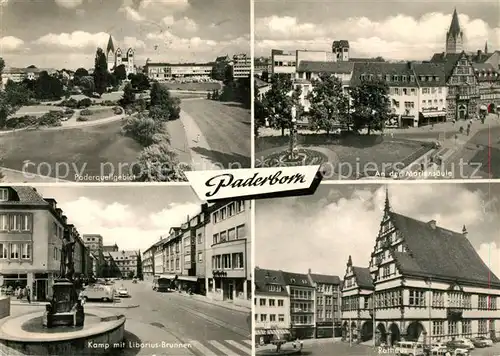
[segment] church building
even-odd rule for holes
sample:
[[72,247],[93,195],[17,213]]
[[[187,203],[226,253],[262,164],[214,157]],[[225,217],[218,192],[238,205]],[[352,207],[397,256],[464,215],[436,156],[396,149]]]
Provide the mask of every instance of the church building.
[[106,50],[106,55],[108,67],[108,71],[111,72],[117,67],[121,65],[125,66],[126,73],[128,78],[128,74],[136,74],[136,70],[134,56],[134,50],[131,48],[128,49],[125,55],[124,55],[120,47],[116,48],[116,50],[112,38],[110,34]]
[[490,337],[500,337],[500,315],[498,307],[500,300],[500,281],[482,260],[468,239],[468,232],[465,226],[458,232],[439,227],[436,221],[423,222],[397,213],[391,209],[388,195],[386,195],[385,207],[368,268],[353,267],[351,258],[349,257],[342,293],[342,322],[344,339],[351,337],[359,342],[371,340],[374,333],[376,345],[384,342],[391,345],[400,340],[419,341],[424,343],[445,342],[453,338],[485,336]]

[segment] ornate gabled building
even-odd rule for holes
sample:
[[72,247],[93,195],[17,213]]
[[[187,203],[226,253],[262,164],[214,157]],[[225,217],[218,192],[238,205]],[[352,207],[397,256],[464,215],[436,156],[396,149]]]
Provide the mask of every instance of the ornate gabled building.
[[464,35],[460,27],[457,10],[455,9],[453,14],[451,23],[448,31],[446,35],[446,54],[461,53],[464,49]]
[[106,50],[106,55],[108,66],[108,71],[111,72],[117,67],[121,65],[124,65],[126,72],[127,78],[129,74],[136,74],[136,70],[134,58],[135,51],[130,47],[124,55],[120,47],[115,48],[112,38],[110,34]]
[[392,344],[399,340],[419,340],[425,343],[450,340],[461,337],[474,337],[479,335],[499,337],[500,327],[500,314],[498,308],[500,297],[500,281],[485,264],[467,238],[468,234],[465,225],[461,233],[439,227],[435,221],[424,222],[393,212],[387,197],[379,232],[371,257],[369,268],[374,286],[372,297],[375,302],[372,312],[372,319],[364,321],[359,327],[361,339],[367,338],[375,323],[376,341]]

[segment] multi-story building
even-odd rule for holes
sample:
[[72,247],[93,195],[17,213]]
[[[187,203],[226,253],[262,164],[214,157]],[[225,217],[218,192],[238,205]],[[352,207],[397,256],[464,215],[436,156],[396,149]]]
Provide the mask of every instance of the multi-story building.
[[102,272],[100,272],[99,277],[103,277],[107,278],[109,277],[114,278],[119,277],[123,277],[122,273],[116,262],[110,252],[106,252],[102,255],[104,255],[104,263],[102,268]]
[[302,339],[307,339],[314,338],[316,334],[315,330],[316,326],[315,314],[316,302],[315,289],[310,280],[307,274],[302,274],[287,272],[282,272],[290,299],[290,334],[293,339],[299,338]]
[[57,73],[57,70],[52,68],[35,68],[31,67],[25,68],[14,68],[4,68],[1,74],[1,81],[2,89],[4,89],[6,84],[10,80],[17,83],[23,82],[25,80],[36,80],[42,72],[46,72],[50,75],[53,75]]
[[340,302],[341,301],[340,288],[341,282],[339,277],[334,275],[312,274],[310,268],[308,272],[309,282],[315,287],[316,303],[316,313],[315,317],[316,323],[316,338],[330,338],[336,336],[340,336],[341,332],[341,325]]
[[240,54],[233,56],[232,65],[233,78],[249,78],[251,75],[251,66],[252,62],[251,57],[246,55],[247,54]]
[[284,74],[289,75],[292,79],[295,75],[296,67],[296,52],[286,52],[281,50],[273,49],[271,52],[271,70],[270,75],[279,74]]
[[227,203],[213,205],[210,220],[206,227],[206,249],[205,260],[207,264],[206,271],[206,283],[207,297],[216,300],[228,300],[238,305],[251,306],[251,278],[252,273],[251,260],[250,201],[234,201]]
[[134,277],[138,275],[139,270],[138,259],[139,256],[137,251],[133,250],[124,250],[120,251],[116,251],[108,252],[109,255],[114,262],[120,273],[122,277],[126,277],[130,276]]
[[104,265],[104,258],[103,237],[99,234],[83,234],[82,238],[84,243],[90,254],[94,255],[92,271],[94,277],[101,277],[102,272]]
[[290,312],[290,298],[287,289],[286,283],[282,271],[263,269],[256,267],[254,271],[254,291],[255,295],[254,302],[254,326],[257,344],[267,344],[272,340],[276,338],[285,338],[289,336],[291,323]]
[[[482,260],[468,239],[468,233],[465,225],[461,233],[439,227],[434,219],[428,222],[419,221],[392,211],[387,195],[379,231],[369,265],[370,276],[373,282],[373,291],[370,297],[375,301],[370,320],[365,319],[356,324],[361,339],[367,339],[364,334],[375,328],[377,342],[386,342],[391,344],[399,340],[419,340],[425,343],[450,340],[454,338],[483,336],[498,337],[500,329],[500,315],[498,311],[498,304],[500,297],[500,281],[490,270]],[[346,322],[349,315],[343,312],[342,319]],[[343,302],[347,292],[345,284],[343,294]],[[354,304],[361,305],[362,301],[357,300]]]
[[439,63],[413,63],[412,65],[418,85],[418,106],[419,116],[418,125],[422,125],[437,122],[441,122],[446,121],[446,107],[447,89],[445,77],[445,68],[443,64]]
[[142,265],[143,275],[145,280],[152,280],[155,274],[155,261],[154,257],[156,250],[156,248],[157,244],[154,244],[144,251],[142,255]]
[[106,52],[106,55],[108,67],[108,71],[111,72],[117,67],[121,65],[125,67],[127,78],[129,74],[137,74],[135,63],[134,52],[133,48],[129,48],[124,56],[122,51],[119,47],[115,49],[112,37],[110,34],[108,41]]
[[112,245],[103,245],[102,249],[104,253],[105,252],[118,252],[119,250],[119,248],[117,244],[116,243]]
[[85,275],[86,269],[87,258],[89,251],[85,246],[85,244],[83,240],[78,232],[76,228],[73,224],[67,224],[65,228],[65,232],[68,236],[70,241],[74,241],[75,243],[73,250],[73,256],[74,268],[75,276]]
[[98,273],[97,266],[97,258],[93,252],[89,251],[89,263],[87,266],[87,274],[85,274],[89,277],[96,277],[98,276],[97,271]]
[[151,256],[152,254],[150,272],[153,276],[156,275],[165,273],[165,253],[164,248],[166,240],[164,242],[162,237],[159,242],[155,243],[151,248]]
[[337,61],[349,61],[349,47],[350,49],[349,42],[346,40],[342,40],[338,41],[333,41],[332,46],[332,51]]
[[33,187],[3,186],[0,190],[0,285],[14,287],[18,285],[31,287],[32,300],[46,300],[51,297],[54,279],[59,278],[60,270],[62,242],[65,233],[76,242],[75,267],[81,274],[86,251],[81,240],[79,240],[77,230],[67,223],[67,218],[57,206],[56,200],[48,198],[44,199]]
[[480,110],[488,113],[499,112],[498,108],[500,108],[500,75],[499,70],[489,63],[473,63],[473,67],[478,80],[480,100],[479,98]]
[[182,63],[178,64],[164,63],[158,63],[148,62],[145,67],[146,73],[150,80],[155,80],[159,81],[166,80],[171,80],[177,78],[191,77],[208,78],[211,76],[214,63],[208,63],[201,64],[191,63]]

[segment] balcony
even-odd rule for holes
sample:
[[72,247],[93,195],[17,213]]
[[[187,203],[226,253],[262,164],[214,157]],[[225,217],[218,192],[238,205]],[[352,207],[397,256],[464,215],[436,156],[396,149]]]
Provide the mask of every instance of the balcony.
[[447,308],[447,319],[453,321],[457,321],[462,319],[463,317],[463,309],[454,307],[455,308]]

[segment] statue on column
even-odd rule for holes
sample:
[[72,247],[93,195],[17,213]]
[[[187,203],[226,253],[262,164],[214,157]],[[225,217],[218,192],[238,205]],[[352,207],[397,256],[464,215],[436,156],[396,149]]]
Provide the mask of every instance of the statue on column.
[[74,246],[75,242],[71,241],[69,237],[65,236],[62,241],[63,245],[62,244],[61,255],[60,274],[60,278],[66,278],[72,281],[74,273],[74,260],[73,262]]

